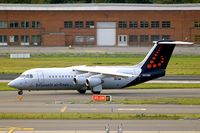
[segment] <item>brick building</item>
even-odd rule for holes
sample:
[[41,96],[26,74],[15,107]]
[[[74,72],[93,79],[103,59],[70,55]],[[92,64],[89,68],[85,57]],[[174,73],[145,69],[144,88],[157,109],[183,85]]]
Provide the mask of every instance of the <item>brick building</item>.
[[188,4],[184,5],[180,4],[176,5],[140,4],[68,4],[46,5],[13,4],[0,4],[0,47],[5,45],[12,46],[67,46],[69,45],[76,46],[138,46],[151,45],[151,41],[162,39],[172,39],[186,41],[200,42],[200,4]]

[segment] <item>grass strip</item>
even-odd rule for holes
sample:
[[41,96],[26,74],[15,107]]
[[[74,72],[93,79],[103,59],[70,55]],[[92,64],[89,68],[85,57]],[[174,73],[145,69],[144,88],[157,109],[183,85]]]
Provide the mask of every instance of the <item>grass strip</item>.
[[200,98],[154,98],[150,99],[129,99],[117,100],[113,100],[114,103],[131,104],[170,104],[185,105],[200,105]]
[[127,87],[130,89],[177,89],[175,88],[179,89],[183,89],[194,88],[198,88],[196,89],[200,88],[200,84],[196,83],[185,83],[187,84],[179,83],[142,83],[144,84],[139,84],[135,86]]
[[[70,54],[47,55],[33,56],[32,58],[28,59],[10,59],[7,57],[2,57],[0,60],[0,73],[4,74],[8,74],[21,73],[28,69],[34,68],[59,67],[63,67],[79,65],[107,65],[111,66],[116,65],[116,66],[121,65],[126,65],[124,66],[130,65],[130,66],[138,63],[143,60],[144,56],[145,55],[124,54],[109,54],[103,53],[105,54],[97,54],[81,55],[77,54],[73,55],[73,57],[69,56]],[[170,75],[170,74],[177,75],[200,75],[200,62],[199,60],[200,56],[192,55],[190,56],[178,55],[176,56],[172,56],[167,69],[167,74]]]
[[4,83],[0,83],[0,91],[13,91],[17,89],[12,88],[7,85],[9,83],[2,82]]
[[200,114],[126,114],[112,113],[114,114],[109,113],[105,114],[99,113],[0,113],[0,119],[59,119],[70,120],[74,119],[81,120],[94,120],[99,119],[118,120],[170,120],[187,119],[200,119]]

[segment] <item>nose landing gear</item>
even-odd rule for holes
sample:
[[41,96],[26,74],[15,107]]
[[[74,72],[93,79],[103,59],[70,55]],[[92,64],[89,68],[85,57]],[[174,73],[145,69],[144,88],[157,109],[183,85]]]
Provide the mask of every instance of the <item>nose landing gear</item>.
[[18,93],[18,95],[23,95],[23,91],[21,90],[19,90]]

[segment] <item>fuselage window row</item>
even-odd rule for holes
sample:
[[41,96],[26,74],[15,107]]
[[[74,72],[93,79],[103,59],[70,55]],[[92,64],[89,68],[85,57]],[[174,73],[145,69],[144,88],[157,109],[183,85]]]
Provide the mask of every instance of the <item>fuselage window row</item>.
[[72,78],[76,76],[74,75],[58,75],[60,76],[56,75],[49,75],[49,78]]

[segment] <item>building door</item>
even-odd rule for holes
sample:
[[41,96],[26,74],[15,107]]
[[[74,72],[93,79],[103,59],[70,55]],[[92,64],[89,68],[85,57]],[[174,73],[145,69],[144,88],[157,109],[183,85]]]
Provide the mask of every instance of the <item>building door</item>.
[[118,46],[127,46],[127,35],[118,35]]
[[115,46],[116,44],[116,23],[114,22],[97,22],[97,45],[100,46]]

